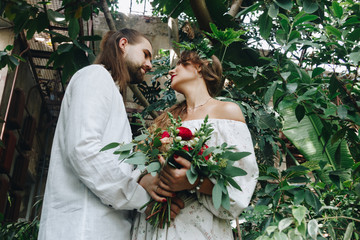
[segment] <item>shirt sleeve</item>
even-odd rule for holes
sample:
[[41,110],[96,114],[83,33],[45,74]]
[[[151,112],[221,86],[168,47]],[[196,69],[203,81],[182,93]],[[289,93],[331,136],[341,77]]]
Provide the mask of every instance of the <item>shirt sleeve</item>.
[[233,151],[244,152],[250,152],[250,155],[234,163],[234,166],[239,167],[246,171],[248,175],[235,177],[233,178],[241,188],[242,192],[230,185],[227,188],[230,200],[230,207],[229,211],[221,207],[218,209],[215,208],[212,201],[212,196],[207,195],[197,192],[198,201],[216,216],[223,219],[234,219],[238,217],[244,209],[248,207],[256,186],[258,175],[258,167],[255,156],[251,136],[246,124],[234,122],[228,123],[221,126],[217,135],[218,139],[217,144],[219,145],[225,142],[229,145],[235,145],[237,149]]
[[[74,172],[92,193],[99,197],[103,204],[110,206],[116,209],[129,210],[138,209],[149,200],[149,196],[143,188],[137,182],[139,175],[138,171],[131,172],[131,167],[125,163],[120,163],[115,155],[110,151],[99,152],[104,144],[102,143],[104,132],[110,117],[111,112],[116,110],[111,108],[114,106],[115,94],[121,94],[114,89],[116,87],[110,75],[103,67],[98,66],[76,73],[73,78],[70,89],[70,98],[68,109],[68,120],[66,128],[65,126],[67,139],[65,141],[66,156]],[[119,129],[114,129],[114,131],[121,131],[121,122],[119,122]]]

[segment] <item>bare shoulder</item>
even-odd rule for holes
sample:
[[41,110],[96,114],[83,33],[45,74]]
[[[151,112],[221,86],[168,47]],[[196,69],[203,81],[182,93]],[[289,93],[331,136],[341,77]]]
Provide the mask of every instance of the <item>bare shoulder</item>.
[[245,119],[242,112],[240,108],[237,104],[233,102],[229,102],[217,101],[215,111],[217,112],[213,115],[216,115],[216,118],[226,119],[238,121],[245,122]]

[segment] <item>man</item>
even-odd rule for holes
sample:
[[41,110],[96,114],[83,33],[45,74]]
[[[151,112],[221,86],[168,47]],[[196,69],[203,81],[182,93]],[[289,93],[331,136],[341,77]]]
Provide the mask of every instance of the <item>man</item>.
[[[63,100],[53,142],[49,169],[41,217],[39,239],[66,239],[70,240],[109,239],[129,239],[132,221],[130,217],[131,210],[138,209],[150,200],[148,193],[157,200],[162,202],[164,198],[156,194],[158,179],[145,176],[146,181],[141,181],[144,188],[137,183],[140,172],[134,171],[131,165],[124,163],[120,164],[116,156],[110,151],[100,152],[101,148],[112,142],[130,142],[132,137],[131,131],[121,93],[129,82],[141,82],[146,72],[151,69],[152,45],[146,37],[137,31],[129,29],[123,29],[117,32],[110,31],[103,38],[101,45],[101,51],[94,64],[86,67],[75,73],[68,86]],[[162,192],[162,196],[171,196],[171,193]]]

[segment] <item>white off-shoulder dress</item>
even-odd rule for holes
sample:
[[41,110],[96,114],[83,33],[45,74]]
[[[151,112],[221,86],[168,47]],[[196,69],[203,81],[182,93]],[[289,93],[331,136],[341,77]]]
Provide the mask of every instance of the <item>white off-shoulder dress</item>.
[[[220,239],[233,239],[232,228],[230,224],[230,220],[237,218],[241,213],[249,204],[257,182],[258,174],[258,168],[255,157],[251,136],[246,124],[238,121],[223,119],[209,119],[209,123],[211,123],[214,129],[211,139],[206,143],[210,146],[215,146],[220,145],[225,142],[229,145],[236,145],[236,151],[242,151],[251,152],[251,154],[235,163],[234,166],[240,167],[246,171],[247,175],[233,178],[242,187],[242,192],[228,185],[228,190],[230,198],[230,211],[223,208],[215,209],[212,202],[212,197],[200,193],[192,194],[182,191],[181,196],[185,203],[185,206],[168,227],[161,229],[155,228],[145,220],[145,214],[138,213],[134,221],[132,236],[132,240],[176,240],[181,239],[185,240]],[[192,130],[199,129],[204,120],[191,120],[183,122],[183,126]]]

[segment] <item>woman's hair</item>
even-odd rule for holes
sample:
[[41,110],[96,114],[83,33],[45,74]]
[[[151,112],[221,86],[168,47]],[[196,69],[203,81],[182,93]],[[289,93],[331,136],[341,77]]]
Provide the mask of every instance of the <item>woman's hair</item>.
[[125,90],[127,85],[130,81],[130,78],[123,53],[119,46],[119,41],[122,37],[128,39],[128,43],[133,45],[138,43],[145,39],[150,42],[148,38],[141,33],[135,30],[125,28],[118,31],[109,31],[104,35],[102,40],[100,44],[100,52],[93,63],[98,64],[102,64],[111,74],[114,80],[114,81],[118,83],[121,91]]
[[[196,65],[200,69],[199,73],[200,72],[206,84],[208,92],[211,97],[215,97],[220,91],[222,87],[222,67],[221,63],[218,58],[214,54],[211,58],[211,60],[201,58],[197,52],[188,50],[182,52],[179,60],[177,64],[181,64],[185,66],[189,64]],[[186,114],[187,110],[186,100],[182,102],[171,107],[154,120],[155,126],[164,129],[170,124],[170,120],[168,116],[167,112],[169,112],[177,119],[180,115],[181,119]]]

